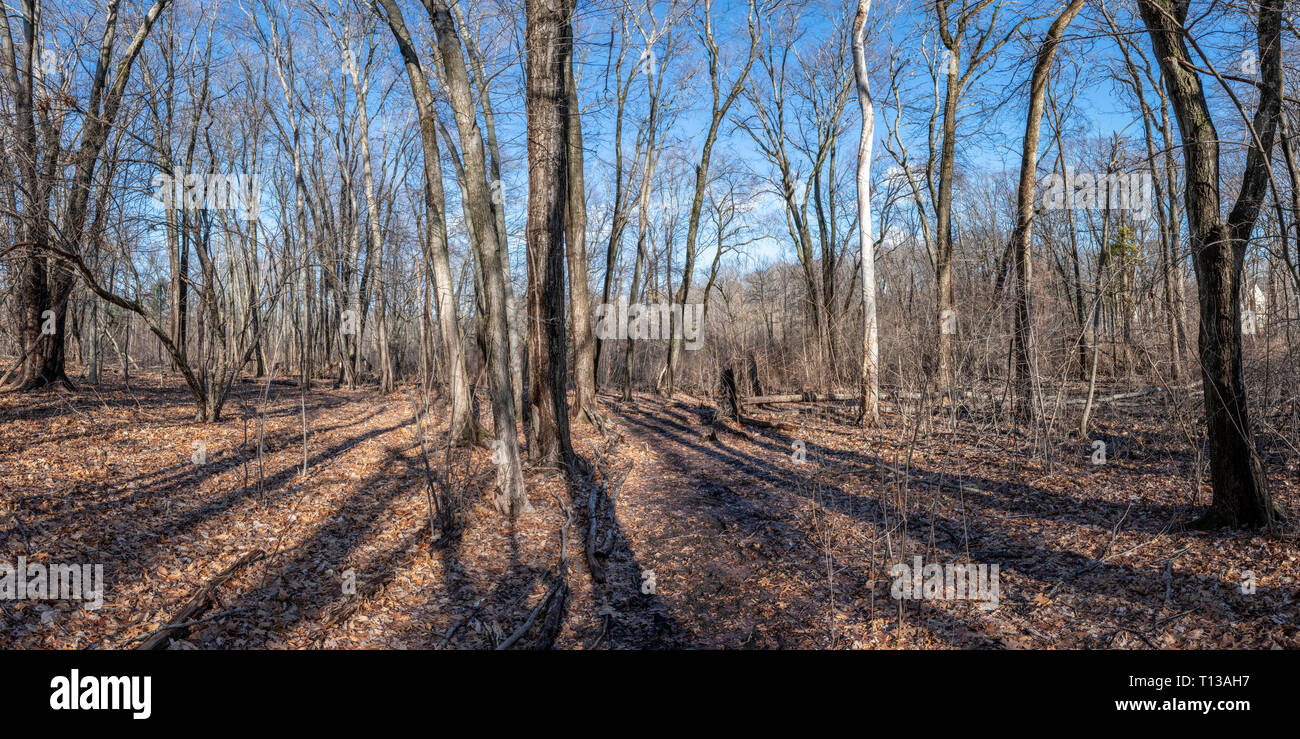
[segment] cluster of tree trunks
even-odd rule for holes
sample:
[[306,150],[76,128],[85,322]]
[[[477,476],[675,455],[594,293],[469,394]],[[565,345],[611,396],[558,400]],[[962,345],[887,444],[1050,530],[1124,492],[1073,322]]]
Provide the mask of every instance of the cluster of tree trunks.
[[[422,284],[436,315],[419,321],[422,374],[446,387],[453,444],[492,443],[497,464],[497,508],[510,517],[528,511],[519,430],[534,465],[575,467],[570,422],[601,422],[596,400],[599,370],[615,373],[625,400],[633,398],[636,342],[613,345],[593,333],[582,107],[575,64],[574,0],[526,0],[522,47],[527,141],[526,294],[518,311],[512,282],[491,71],[466,9],[443,0],[357,4],[303,3],[302,11],[325,27],[347,58],[333,132],[322,106],[305,102],[290,21],[267,0],[248,10],[250,37],[268,60],[260,81],[248,74],[247,110],[279,109],[213,136],[215,43],[195,44],[193,65],[182,65],[175,7],[166,0],[147,5],[129,36],[120,32],[122,2],[109,0],[83,92],[69,74],[56,84],[45,77],[40,3],[22,1],[16,14],[0,13],[0,82],[12,115],[13,182],[4,182],[15,271],[18,362],[0,381],[17,392],[71,386],[66,369],[70,307],[79,280],[92,297],[86,312],[90,382],[99,382],[108,311],[139,317],[192,395],[198,420],[217,421],[231,387],[253,364],[256,377],[296,364],[303,398],[322,372],[336,372],[335,383],[356,387],[365,370],[365,339],[373,334],[380,388],[394,389],[402,352],[392,352],[389,250],[397,188],[371,143],[372,65],[377,52],[396,50],[419,123]],[[1131,368],[1137,271],[1128,256],[1135,224],[1124,215],[1102,217],[1089,309],[1075,214],[1049,222],[1035,203],[1041,156],[1066,170],[1062,86],[1052,86],[1068,28],[1087,4],[1065,0],[1050,15],[1009,17],[998,0],[935,2],[930,20],[938,38],[925,156],[917,167],[901,132],[900,70],[890,61],[894,116],[883,139],[899,170],[884,186],[886,203],[873,208],[872,163],[876,115],[870,84],[871,0],[827,29],[825,57],[796,58],[801,7],[748,2],[735,44],[719,43],[712,3],[671,7],[665,15],[618,9],[622,46],[610,45],[613,168],[600,301],[614,304],[623,236],[632,236],[628,300],[667,300],[670,332],[655,363],[655,389],[671,397],[682,383],[686,307],[699,298],[697,259],[710,235],[715,256],[702,294],[704,319],[718,284],[720,259],[740,244],[745,205],[725,185],[734,174],[717,149],[729,127],[753,140],[798,259],[792,268],[819,378],[858,392],[763,395],[751,353],[748,399],[734,365],[724,366],[718,385],[723,412],[741,419],[742,404],[857,400],[861,423],[879,424],[882,397],[877,262],[890,208],[901,199],[914,208],[920,246],[934,279],[930,388],[950,397],[975,397],[958,387],[963,358],[953,342],[974,327],[976,317],[957,315],[954,280],[958,123],[977,80],[997,64],[996,52],[1040,19],[1052,19],[1034,52],[1010,239],[998,245],[993,308],[1008,289],[1012,330],[1006,371],[1020,421],[1037,422],[1046,403],[1036,334],[1034,234],[1065,222],[1057,263],[1077,343],[1068,363],[1089,384],[1079,430],[1087,432],[1097,386],[1103,315],[1123,339],[1113,362]],[[1255,442],[1242,365],[1243,264],[1271,191],[1285,261],[1292,266],[1279,173],[1291,176],[1291,210],[1300,212],[1299,174],[1284,115],[1283,34],[1286,23],[1281,0],[1265,0],[1253,8],[1258,75],[1253,112],[1230,93],[1246,124],[1247,151],[1235,200],[1224,214],[1219,136],[1203,82],[1210,76],[1229,89],[1188,27],[1189,3],[1179,0],[1136,1],[1159,71],[1158,80],[1107,7],[1098,9],[1126,64],[1120,79],[1141,103],[1147,168],[1156,186],[1158,256],[1174,385],[1188,342],[1183,324],[1179,248],[1183,216],[1198,290],[1198,348],[1215,499],[1201,526],[1268,526],[1278,519]],[[256,169],[264,132],[272,128],[290,162],[279,177],[281,253],[261,249],[265,225],[201,209],[167,208],[160,221],[168,268],[149,292],[123,286],[136,256],[106,248],[125,228],[110,221],[125,143],[140,136],[118,121],[134,70],[144,79],[140,100],[152,162],[167,175],[227,164]],[[673,160],[671,129],[686,106],[667,70],[687,38],[693,28],[708,90],[708,123],[685,164]],[[859,111],[855,209],[838,204],[836,154],[853,92]],[[468,249],[464,278],[454,271],[443,162],[457,185]],[[676,222],[653,215],[665,178],[684,181],[684,250],[675,255]],[[643,84],[645,105],[631,158],[623,150],[628,97]],[[493,417],[490,431],[477,416],[472,374],[485,379]],[[860,307],[861,331],[847,351],[837,340]],[[429,34],[409,26],[401,8],[422,8]],[[86,95],[78,116],[51,99]],[[1118,135],[1111,145],[1111,173],[1126,153]],[[861,347],[861,363],[844,373],[846,352]],[[321,171],[329,159],[342,198]],[[278,357],[266,337],[279,328]],[[1286,170],[1273,166],[1277,141]],[[126,374],[130,345],[119,349]],[[157,34],[157,57],[144,47]],[[1043,118],[1053,131],[1043,147]],[[1181,185],[1174,151],[1182,149]]]

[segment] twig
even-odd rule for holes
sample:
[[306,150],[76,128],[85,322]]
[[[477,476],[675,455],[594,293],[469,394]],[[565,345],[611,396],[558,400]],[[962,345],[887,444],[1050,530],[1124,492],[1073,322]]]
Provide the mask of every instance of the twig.
[[185,628],[219,619],[233,614],[247,612],[249,609],[245,607],[240,607],[227,610],[201,618],[174,624],[169,624],[159,628],[149,633],[130,638],[119,645],[123,647],[134,642],[147,639],[160,632],[178,629]]
[[189,627],[185,624],[191,621],[214,603],[216,589],[234,576],[238,570],[248,564],[262,559],[265,555],[262,550],[253,550],[238,558],[233,564],[210,581],[178,611],[174,621],[161,627],[146,637],[145,641],[135,649],[144,650],[152,650],[164,648],[171,632],[177,632],[178,637]]
[[561,589],[565,584],[563,579],[559,578],[551,587],[540,602],[530,613],[526,621],[507,638],[496,647],[498,651],[507,649],[528,632],[543,609]]
[[476,615],[479,611],[484,600],[480,598],[475,601],[472,609],[469,614],[457,621],[444,635],[442,641],[438,644],[438,649],[444,648],[449,642],[451,638],[459,629]]
[[1158,648],[1146,635],[1139,630],[1123,626],[1116,626],[1108,643],[1113,640],[1115,635],[1116,635],[1121,631],[1133,634],[1137,636],[1149,647],[1154,650]]

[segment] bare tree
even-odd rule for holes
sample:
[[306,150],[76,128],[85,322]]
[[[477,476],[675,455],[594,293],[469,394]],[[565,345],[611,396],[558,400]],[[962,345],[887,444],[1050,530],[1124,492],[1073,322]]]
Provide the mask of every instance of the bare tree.
[[1016,205],[1017,218],[1010,245],[1015,265],[1015,287],[1013,348],[1018,392],[1017,411],[1022,419],[1035,419],[1037,415],[1035,385],[1039,380],[1033,336],[1032,316],[1032,270],[1031,251],[1034,221],[1034,197],[1037,178],[1039,141],[1045,94],[1057,49],[1064,31],[1083,7],[1083,0],[1072,0],[1051,25],[1037,54],[1030,81],[1028,110],[1022,149],[1021,165]]
[[[927,174],[928,179],[937,164],[937,189],[931,179],[926,183],[932,198],[935,221],[934,238],[929,253],[935,276],[936,302],[937,357],[935,371],[937,382],[942,388],[950,388],[954,381],[953,339],[959,322],[955,309],[953,287],[954,231],[953,222],[953,200],[958,119],[962,99],[981,70],[1030,18],[1023,17],[1004,32],[997,24],[1004,4],[1001,0],[964,0],[954,8],[955,0],[935,0],[938,32],[943,51],[939,58],[935,88],[936,108],[929,122],[931,151]],[[934,151],[936,117],[939,118],[940,151]],[[938,109],[940,80],[942,80],[942,114]],[[921,195],[914,184],[913,189],[919,208]],[[973,32],[973,41],[967,38]]]
[[491,204],[492,196],[487,176],[483,137],[479,126],[466,63],[456,25],[449,8],[443,0],[423,0],[435,34],[443,80],[458,130],[465,174],[464,187],[468,197],[463,203],[483,281],[488,348],[488,371],[499,462],[497,507],[502,513],[514,517],[530,509],[524,485],[516,429],[516,410],[511,385],[506,274]]
[[572,458],[566,390],[566,351],[564,270],[566,257],[564,247],[566,206],[570,193],[568,179],[570,104],[572,98],[566,89],[572,43],[568,9],[558,0],[526,0],[527,100],[529,187],[527,234],[528,290],[527,294],[529,365],[530,458],[537,464],[570,464]]
[[684,337],[680,323],[691,288],[697,253],[697,239],[706,190],[710,181],[710,162],[721,126],[733,104],[743,91],[760,48],[761,30],[760,10],[755,0],[749,1],[747,21],[749,40],[748,50],[744,62],[724,96],[721,86],[721,69],[723,62],[714,34],[711,0],[701,2],[702,16],[697,24],[697,30],[706,54],[711,95],[710,124],[701,147],[699,162],[695,168],[695,182],[686,234],[683,270],[675,301],[682,309],[681,313],[671,311],[672,329],[669,339],[667,365],[664,386],[668,395],[672,395],[675,385],[675,375]]
[[1186,26],[1190,3],[1167,0],[1138,0],[1139,9],[1167,81],[1183,144],[1186,181],[1185,199],[1200,300],[1199,354],[1201,362],[1214,496],[1210,511],[1196,523],[1202,527],[1241,526],[1266,527],[1282,515],[1272,500],[1256,448],[1242,373],[1242,332],[1240,302],[1243,259],[1270,181],[1269,161],[1279,124],[1282,90],[1281,32],[1283,8],[1278,0],[1261,1],[1258,8],[1257,47],[1261,77],[1258,106],[1250,125],[1250,142],[1238,197],[1226,219],[1221,215],[1219,138],[1201,81],[1187,45],[1196,43]]
[[[15,151],[24,199],[23,242],[31,248],[24,254],[20,279],[20,336],[23,355],[22,366],[10,389],[31,390],[57,385],[72,387],[65,370],[65,322],[73,274],[57,260],[52,262],[42,250],[51,247],[73,253],[84,238],[93,178],[108,136],[114,127],[133,65],[154,25],[169,1],[157,0],[145,14],[120,59],[113,61],[121,0],[110,0],[88,94],[88,106],[82,118],[79,150],[65,154],[49,123],[47,107],[35,105],[36,64],[43,57],[37,46],[41,22],[38,1],[22,0],[22,43],[15,47],[7,10],[0,13],[0,68],[16,113]],[[49,218],[55,186],[54,172],[66,155],[75,165],[58,224]],[[38,137],[37,118],[41,121],[46,136]],[[40,151],[39,138],[45,138],[47,151]]]
[[871,171],[875,113],[870,91],[866,53],[867,22],[872,0],[859,0],[853,23],[853,51],[854,73],[861,119],[857,168],[858,212],[863,315],[862,362],[860,375],[861,401],[858,422],[874,425],[879,424],[879,351],[874,244],[872,234],[871,197]]
[[437,118],[431,89],[401,12],[394,0],[378,0],[377,10],[381,8],[401,54],[418,112],[424,157],[425,198],[427,235],[425,240],[426,258],[432,269],[439,325],[449,373],[451,405],[451,438],[458,440],[473,440],[476,435],[476,422],[471,413],[470,389],[465,366],[463,342],[458,324],[454,285],[448,252],[440,151],[437,138]]

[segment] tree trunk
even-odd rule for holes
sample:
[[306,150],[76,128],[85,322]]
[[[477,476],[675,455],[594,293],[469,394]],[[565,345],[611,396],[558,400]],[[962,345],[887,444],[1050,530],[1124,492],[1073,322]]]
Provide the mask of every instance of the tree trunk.
[[436,36],[445,87],[459,134],[465,174],[464,186],[468,196],[463,204],[484,283],[488,373],[497,445],[498,493],[496,503],[498,510],[512,518],[531,509],[524,486],[516,428],[516,408],[512,392],[509,344],[509,316],[505,272],[491,206],[491,189],[488,183],[483,141],[461,44],[450,10],[444,0],[423,0]]
[[853,24],[853,62],[861,120],[857,167],[857,191],[863,312],[862,361],[859,379],[862,397],[858,422],[874,426],[879,423],[879,354],[874,247],[871,210],[871,164],[874,139],[874,107],[870,94],[866,56],[866,28],[872,0],[859,0]]
[[955,142],[960,84],[957,65],[961,39],[959,35],[947,48],[951,60],[946,76],[946,86],[943,113],[938,198],[936,206],[936,255],[935,265],[936,283],[937,339],[938,353],[935,379],[938,387],[945,390],[951,388],[954,381],[953,337],[956,331],[957,319],[953,303],[953,281],[952,262],[953,254],[952,195],[955,164]]
[[569,293],[569,311],[572,325],[574,365],[573,380],[575,395],[573,414],[576,419],[596,412],[595,389],[595,349],[593,329],[591,324],[587,272],[586,231],[587,221],[583,167],[584,162],[580,107],[574,69],[573,19],[574,1],[565,2],[565,30],[568,48],[564,72],[564,83],[567,90],[567,180],[566,247]]
[[1037,417],[1035,384],[1038,380],[1032,321],[1032,240],[1039,141],[1045,94],[1059,41],[1064,30],[1083,7],[1084,0],[1073,0],[1052,24],[1038,52],[1031,79],[1029,105],[1022,149],[1022,158],[1017,197],[1017,221],[1011,237],[1015,265],[1016,287],[1013,340],[1017,387],[1016,415],[1024,421],[1033,421]]
[[526,0],[527,89],[526,93],[529,175],[528,216],[526,230],[528,275],[527,304],[528,309],[530,460],[541,465],[568,464],[571,460],[566,379],[565,291],[564,287],[566,202],[571,194],[568,181],[568,151],[572,141],[569,130],[571,96],[566,89],[570,40],[565,9],[559,0]]
[[1242,372],[1242,331],[1240,311],[1241,274],[1247,245],[1269,184],[1267,165],[1278,125],[1282,89],[1281,36],[1281,2],[1260,4],[1257,37],[1262,85],[1239,195],[1226,222],[1221,216],[1218,136],[1200,80],[1184,41],[1187,5],[1166,0],[1139,0],[1139,8],[1166,80],[1183,142],[1186,179],[1185,200],[1199,293],[1199,348],[1209,444],[1213,499],[1210,511],[1195,524],[1200,527],[1268,526],[1281,515],[1270,496],[1256,449]]
[[445,361],[449,373],[451,427],[448,432],[454,441],[474,441],[476,436],[477,422],[472,412],[468,378],[465,365],[463,340],[459,327],[453,278],[450,266],[444,211],[445,200],[443,191],[440,148],[437,141],[437,122],[432,93],[400,11],[394,0],[380,0],[386,12],[386,19],[401,52],[418,111],[424,155],[426,230],[425,256],[433,274],[434,290]]

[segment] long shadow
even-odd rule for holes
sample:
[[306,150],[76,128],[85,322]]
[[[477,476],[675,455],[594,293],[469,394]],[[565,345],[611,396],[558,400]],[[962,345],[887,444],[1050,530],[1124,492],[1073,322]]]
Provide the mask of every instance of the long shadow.
[[[329,524],[322,525],[300,544],[276,557],[276,570],[281,573],[317,573],[329,569],[339,570],[365,541],[377,534],[377,523],[393,499],[406,489],[399,481],[418,472],[397,450],[378,469],[361,482]],[[62,513],[46,525],[64,525],[80,517],[112,512],[123,516],[182,486],[197,485],[210,476],[226,473],[243,463],[237,455],[226,452],[215,455],[202,467],[183,464],[167,469],[145,472],[116,482],[134,492],[87,507]],[[320,615],[325,607],[346,603],[333,581],[326,582],[308,575],[306,579],[296,578],[290,610],[275,615],[277,628],[291,629],[304,619]],[[428,528],[423,526],[391,547],[385,547],[355,568],[362,593],[384,588],[407,561],[407,555]],[[190,505],[147,533],[178,535],[233,506],[251,492],[242,487],[216,499]],[[539,573],[519,566],[517,542],[511,531],[511,575],[498,585],[488,600],[498,600],[504,609],[512,595],[535,581]],[[283,583],[276,577],[240,595],[230,606],[235,607],[276,606]],[[309,461],[309,466],[342,454],[363,441],[395,430],[400,424],[373,430],[318,451]],[[294,463],[265,478],[266,492],[258,498],[260,503],[274,502],[285,494],[284,486],[299,469]],[[271,448],[295,441],[289,431],[268,436],[265,444]],[[136,570],[158,556],[162,548],[157,546],[153,554],[122,563]],[[367,422],[374,414],[349,423],[311,430],[315,435]],[[454,572],[457,541],[455,545],[446,547],[448,572]],[[121,555],[135,554],[130,545],[140,540],[134,537],[132,542],[121,543]],[[249,628],[248,632],[264,643],[268,634]],[[116,555],[118,547],[109,545],[107,553]],[[296,415],[298,408],[283,411]]]
[[[266,576],[261,584],[240,593],[227,607],[246,608],[253,612],[270,604],[280,612],[273,614],[275,629],[292,632],[301,622],[319,617],[330,605],[343,606],[349,598],[338,581],[324,574],[328,571],[342,573],[350,569],[356,576],[358,594],[374,594],[387,585],[427,534],[427,526],[419,526],[392,545],[381,546],[377,533],[393,501],[408,491],[404,481],[414,479],[419,472],[415,464],[401,453],[408,447],[392,450],[377,469],[355,484],[354,490],[332,514],[293,548],[271,554],[265,566]],[[365,546],[379,550],[363,563],[351,561]],[[271,634],[260,626],[257,633],[251,629],[247,632],[265,641]],[[384,434],[400,426],[377,431]],[[291,592],[280,597],[286,585]],[[250,626],[257,627],[257,622],[246,621]]]
[[[462,555],[468,535],[460,536],[439,548],[442,592],[438,594],[448,597],[452,603],[452,626],[440,633],[418,628],[414,623],[401,637],[417,648],[489,649],[494,646],[493,639],[507,637],[521,624],[532,605],[527,599],[541,580],[544,591],[553,584],[545,578],[547,569],[533,566],[521,566],[517,532],[514,522],[502,520],[508,531],[509,551],[505,577],[499,578],[485,594],[473,586],[473,574],[465,564]],[[494,622],[501,628],[500,636],[495,637],[489,632],[474,628],[470,625],[476,618],[480,624]],[[436,608],[436,599],[432,593],[425,603],[425,607]],[[565,574],[552,572],[552,576],[563,578]],[[518,646],[528,644],[526,635]],[[535,626],[530,631],[538,633],[539,628]]]
[[[87,504],[78,499],[70,501],[75,507],[58,517],[41,517],[41,524],[56,527],[70,524],[73,520],[109,515],[130,515],[138,506],[151,505],[159,496],[168,499],[182,488],[193,489],[208,479],[231,471],[247,463],[251,471],[255,468],[256,456],[242,458],[227,449],[220,449],[202,465],[183,463],[159,470],[147,471],[114,481],[111,489],[128,492],[124,495]],[[309,465],[315,465],[337,454],[345,452],[364,441],[392,430],[395,426],[350,438],[309,458]],[[213,514],[223,511],[232,503],[248,495],[249,491],[241,486],[214,501],[198,502],[182,511],[206,510]],[[301,441],[301,436],[293,430],[284,430],[264,436],[264,447],[268,453]],[[263,479],[263,487],[273,492],[295,473],[299,466],[294,463]],[[313,434],[324,434],[364,424],[376,416],[376,412],[350,422],[311,429]],[[50,495],[39,493],[31,497],[44,501],[50,499]],[[62,507],[64,502],[52,501],[52,508]],[[256,455],[255,443],[248,453]],[[255,481],[250,477],[250,486]]]
[[[105,542],[102,549],[96,547],[91,560],[104,563],[106,581],[113,582],[122,577],[132,579],[155,566],[170,550],[160,543],[163,536],[176,537],[182,536],[205,521],[230,509],[240,502],[256,495],[259,504],[272,504],[290,494],[285,484],[294,478],[299,468],[297,464],[292,464],[265,478],[266,487],[260,496],[253,490],[237,488],[215,499],[197,502],[184,508],[151,530],[135,532],[129,537],[116,537]],[[320,451],[308,459],[310,465],[315,465],[344,453],[368,439],[380,436],[399,427],[395,425],[351,437]],[[168,489],[155,487],[132,496],[141,505],[147,504],[153,495]],[[86,551],[74,551],[70,561],[87,558]],[[142,550],[139,546],[141,539],[149,539],[148,550]],[[127,514],[118,512],[119,517]]]
[[[1118,519],[1127,512],[1126,529],[1155,533],[1167,530],[1171,521],[1179,515],[1189,512],[1185,506],[1147,503],[1130,506],[1110,501],[1084,499],[1034,486],[965,473],[955,474],[943,471],[931,471],[912,466],[906,471],[912,481],[927,488],[939,491],[953,485],[985,491],[974,495],[984,506],[1016,513],[1039,512],[1041,517],[1074,523],[1092,528],[1110,529]],[[885,473],[893,473],[892,466],[878,455],[864,453],[848,448],[833,448],[797,438],[777,429],[764,429],[762,434],[755,433],[748,436],[751,442],[778,455],[789,455],[796,441],[802,441],[809,457],[824,459],[883,480]],[[664,419],[660,422],[673,428],[687,436],[691,434],[690,428],[678,422]],[[1004,494],[1010,498],[994,497],[992,492]],[[972,494],[970,489],[962,491],[967,495]]]
[[[864,598],[874,592],[879,579],[876,572],[818,549],[807,533],[784,520],[763,510],[746,496],[739,495],[704,471],[693,473],[690,488],[698,493],[681,501],[702,514],[688,523],[699,530],[711,530],[733,541],[746,539],[762,531],[764,546],[748,556],[764,560],[757,565],[790,577],[806,590],[802,612],[798,604],[776,605],[763,600],[735,605],[727,602],[737,594],[727,593],[717,607],[750,614],[767,611],[773,614],[757,626],[779,647],[806,646],[808,625],[813,619],[825,617],[825,605],[831,601],[831,587],[839,594],[848,588]],[[693,462],[676,449],[697,450],[740,473],[726,481],[733,484],[760,483],[748,489],[761,496],[765,486],[773,491],[792,492],[825,508],[826,496],[853,497],[838,488],[818,481],[818,493],[809,493],[810,481],[764,463],[755,464],[738,454],[688,441],[694,434],[688,427],[659,415],[653,416],[634,410],[639,419],[624,411],[620,417],[647,438],[657,441],[656,451],[670,469],[689,470]],[[710,608],[716,601],[707,582],[703,591],[696,589],[694,596],[708,604],[689,604],[702,619],[718,619],[722,614]],[[909,620],[910,627],[929,634],[934,641],[952,643],[919,618]],[[768,493],[770,503],[790,509],[778,492]],[[882,599],[877,607],[882,615],[892,612],[894,605]],[[833,586],[826,578],[829,557],[831,569],[839,573]],[[790,645],[779,627],[785,627],[800,641]],[[698,565],[698,572],[708,572],[712,563]],[[765,599],[771,594],[761,591],[752,595]],[[812,638],[823,639],[820,631]],[[865,619],[868,614],[859,606]]]
[[[520,625],[537,598],[530,598],[540,581],[543,592],[559,579],[566,580],[570,590],[577,585],[575,579],[585,582],[595,619],[569,624],[571,637],[586,648],[629,649],[658,649],[690,647],[694,643],[657,594],[640,593],[642,565],[631,548],[615,511],[606,510],[609,501],[603,499],[598,514],[603,534],[611,538],[611,550],[599,560],[606,578],[603,584],[593,582],[585,561],[585,534],[589,522],[586,516],[586,479],[567,480],[571,507],[575,512],[568,539],[569,570],[565,572],[520,562],[515,524],[504,519],[499,523],[508,529],[509,550],[506,576],[499,578],[485,594],[472,586],[473,576],[461,556],[470,536],[462,536],[440,549],[443,589],[438,595],[449,597],[454,604],[453,638],[413,626],[404,636],[416,647],[429,648],[444,646],[451,648],[491,648],[492,640],[468,627],[467,622],[476,619],[481,623],[495,621],[507,634]],[[530,646],[554,636],[555,632],[544,636],[540,619],[516,647]],[[566,604],[557,631],[562,631],[571,606]],[[433,593],[425,606],[436,608]]]
[[[1119,518],[1127,513],[1124,529],[1154,533],[1166,532],[1175,518],[1188,512],[1185,506],[1145,503],[1130,506],[1113,501],[1082,499],[1066,494],[1026,484],[994,479],[965,472],[957,473],[929,470],[914,466],[906,470],[910,481],[933,491],[944,491],[950,486],[960,486],[965,500],[979,504],[983,507],[1019,514],[1032,513],[1042,518],[1072,523],[1090,528],[1109,530]],[[854,470],[880,477],[886,473],[892,473],[891,465],[879,456],[848,449],[828,448],[812,442],[804,442],[808,453]],[[772,435],[753,435],[750,440],[757,445],[777,453],[787,453],[796,439],[776,430]]]
[[[343,609],[382,591],[411,561],[417,547],[427,544],[428,527],[421,516],[416,530],[403,536],[396,545],[383,547],[363,564],[350,562],[362,547],[373,548],[382,524],[381,518],[397,497],[410,492],[415,480],[423,480],[423,466],[404,454],[414,448],[416,441],[391,451],[379,468],[356,485],[357,489],[332,516],[329,523],[321,525],[290,551],[281,553],[275,568],[278,573],[301,573],[306,579],[295,586],[292,606],[275,617],[276,630],[292,630],[303,621],[330,614],[330,609]],[[546,571],[521,565],[517,533],[512,522],[508,522],[508,575],[498,581],[489,593],[481,597],[470,584],[471,579],[461,563],[460,552],[466,541],[464,534],[447,540],[438,547],[443,566],[442,593],[429,595],[429,604],[437,600],[437,595],[447,595],[468,606],[478,603],[475,612],[519,620],[521,609],[526,613],[524,598]],[[443,637],[415,622],[387,638],[410,647],[437,647]],[[261,603],[274,602],[282,585],[277,576],[242,594],[233,607],[253,607]],[[340,572],[352,568],[358,584],[357,595],[346,595],[333,580],[324,579],[318,574],[330,570]],[[323,628],[317,639],[327,639],[332,629],[345,625],[350,615]],[[516,626],[506,620],[502,630],[507,634]],[[417,609],[413,607],[405,609],[408,614]]]
[[[1062,567],[1067,571],[1080,570],[1095,564],[1093,559],[1040,540],[1023,530],[1013,536],[971,527],[970,521],[957,521],[932,512],[928,514],[910,513],[906,515],[909,528],[914,531],[936,530],[944,534],[943,539],[932,539],[930,544],[953,558],[965,557],[968,548],[975,561],[999,564],[1002,571],[1020,574],[1049,585],[1059,579]],[[1164,593],[1165,582],[1161,571],[1108,562],[1081,574],[1066,584],[1091,594],[1124,600],[1142,608],[1151,606],[1134,593]],[[800,476],[716,447],[711,448],[693,441],[689,428],[671,419],[647,418],[628,420],[686,447],[694,449],[758,481],[769,482],[776,479],[795,495],[806,497]],[[822,506],[872,526],[884,515],[879,500],[852,495],[826,481],[819,481],[820,486],[829,492],[817,501]],[[1201,590],[1212,587],[1219,597],[1234,600],[1235,584],[1222,579],[1174,575],[1172,581],[1175,587],[1186,586]],[[1007,505],[984,496],[974,502],[1009,509]],[[1126,592],[1116,592],[1116,582],[1127,584]],[[916,470],[917,474],[938,477],[934,471]],[[1013,593],[1010,599],[1024,601],[1023,597]],[[1031,492],[1048,493],[1031,488]]]
[[[596,555],[606,582],[598,583],[589,575],[587,579],[592,606],[598,615],[599,628],[577,630],[577,638],[588,647],[601,646],[611,649],[676,649],[700,646],[696,637],[675,618],[657,588],[644,593],[642,575],[647,569],[632,547],[632,542],[619,519],[618,500],[621,492],[611,500],[608,494],[602,495],[596,512],[604,536],[608,536],[611,546],[607,555]],[[585,501],[577,500],[577,486],[571,486],[574,492],[570,503],[583,514],[579,519],[585,533],[589,521],[586,517]],[[575,549],[579,557],[585,550],[585,537],[579,537]],[[589,571],[585,562],[578,567],[582,571]],[[602,485],[609,483],[607,475]]]

